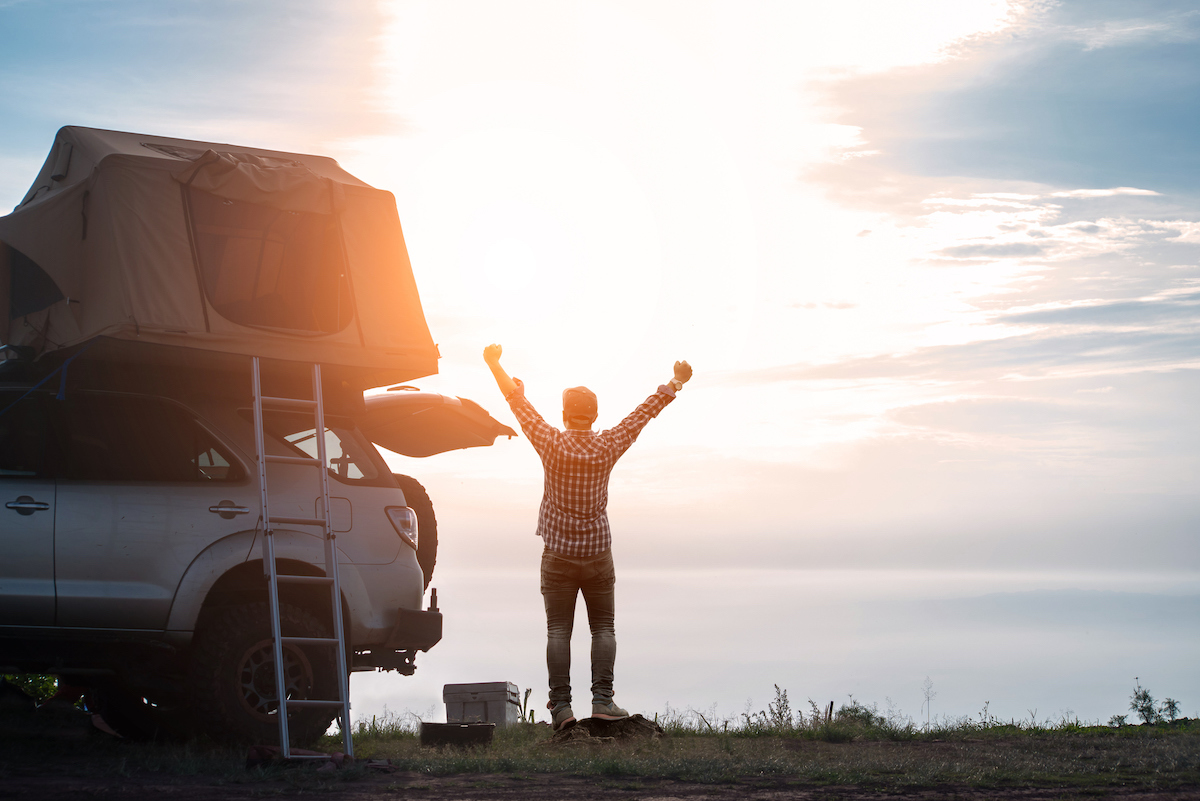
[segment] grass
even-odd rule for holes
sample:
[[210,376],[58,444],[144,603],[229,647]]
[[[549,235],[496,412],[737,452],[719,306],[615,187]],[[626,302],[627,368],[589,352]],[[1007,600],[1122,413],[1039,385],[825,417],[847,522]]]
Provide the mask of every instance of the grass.
[[[765,711],[718,719],[712,712],[668,710],[656,718],[668,736],[659,740],[595,747],[551,747],[548,726],[524,723],[498,732],[490,748],[426,748],[419,745],[417,718],[389,716],[358,722],[354,735],[356,755],[362,759],[387,759],[407,776],[408,787],[423,777],[459,776],[468,781],[518,780],[554,774],[589,777],[606,786],[632,787],[643,781],[670,779],[694,782],[817,786],[850,785],[888,789],[951,785],[987,788],[1037,786],[1105,789],[1116,787],[1163,789],[1200,786],[1200,721],[1183,720],[1136,726],[1089,725],[1067,719],[1054,723],[998,721],[983,712],[975,719],[942,720],[923,727],[894,712],[884,713],[852,700],[835,711],[810,705],[809,712],[792,714],[785,691],[777,689],[776,698]],[[159,775],[174,783],[236,784],[278,781],[302,789],[361,779],[370,773],[363,765],[317,777],[314,767],[245,769],[245,750],[201,742],[182,744],[123,742],[98,735],[66,737],[51,728],[0,732],[0,783],[11,777],[62,775],[91,778]],[[339,750],[340,735],[324,740],[323,750]]]
[[622,744],[600,748],[553,748],[546,745],[551,733],[546,726],[525,724],[498,732],[491,748],[470,750],[421,748],[412,721],[389,719],[361,723],[355,737],[356,754],[364,758],[386,758],[401,770],[433,776],[465,774],[565,774],[627,780],[638,778],[715,782],[762,781],[824,785],[857,784],[885,788],[959,784],[979,787],[1040,786],[1102,787],[1131,786],[1166,788],[1200,785],[1200,723],[1187,721],[1149,726],[1108,727],[1065,720],[1055,723],[1000,722],[985,715],[922,726],[897,715],[886,716],[853,700],[836,711],[813,708],[810,714],[791,715],[785,692],[777,689],[776,700],[765,711],[722,720],[696,711],[669,711],[658,719],[668,736],[659,741]]

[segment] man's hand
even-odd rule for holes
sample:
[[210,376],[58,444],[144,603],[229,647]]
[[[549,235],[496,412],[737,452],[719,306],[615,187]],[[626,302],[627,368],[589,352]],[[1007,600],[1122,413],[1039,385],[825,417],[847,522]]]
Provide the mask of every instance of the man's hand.
[[500,365],[500,358],[502,354],[502,347],[498,344],[492,344],[485,347],[483,356],[493,375],[502,394],[507,398],[519,387]]
[[692,376],[692,368],[687,361],[677,361],[674,365],[674,378],[682,383],[689,381]]

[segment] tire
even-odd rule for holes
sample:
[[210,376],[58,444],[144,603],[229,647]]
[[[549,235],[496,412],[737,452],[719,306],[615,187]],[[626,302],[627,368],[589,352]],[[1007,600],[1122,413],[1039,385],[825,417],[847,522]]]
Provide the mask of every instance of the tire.
[[157,697],[147,697],[139,690],[113,686],[101,686],[89,690],[86,695],[86,703],[89,711],[99,714],[110,727],[126,739],[137,741],[157,740],[180,741],[189,739],[196,733],[191,716],[185,706],[183,693]]
[[437,554],[437,523],[432,503],[424,487],[414,478],[398,474],[393,474],[403,492],[408,506],[414,510],[418,519],[418,541],[417,558],[424,575],[424,589],[428,589],[434,570]]
[[[194,706],[201,725],[215,741],[237,743],[274,744],[279,742],[278,707],[268,603],[263,602],[219,609],[205,618],[196,634],[190,677]],[[324,645],[302,646],[288,644],[283,647],[288,699],[335,699],[337,695],[336,649]],[[332,706],[289,711],[289,740],[295,745],[311,744],[324,734],[338,711]],[[298,607],[280,603],[281,630],[285,636],[332,637],[332,633],[311,614]]]

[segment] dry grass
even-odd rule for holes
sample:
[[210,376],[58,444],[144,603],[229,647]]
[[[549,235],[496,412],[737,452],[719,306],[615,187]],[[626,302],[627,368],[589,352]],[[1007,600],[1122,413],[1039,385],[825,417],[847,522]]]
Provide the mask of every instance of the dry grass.
[[560,773],[602,777],[637,777],[725,783],[748,777],[775,777],[810,784],[848,784],[896,788],[956,784],[978,787],[1029,786],[1137,786],[1160,789],[1200,785],[1200,726],[1193,724],[1121,728],[1066,726],[1027,728],[1009,725],[943,727],[932,731],[912,731],[902,738],[881,736],[864,725],[855,733],[848,724],[832,730],[822,739],[820,731],[793,731],[785,735],[754,729],[709,734],[674,725],[675,731],[659,741],[579,749],[548,746],[547,727],[524,725],[498,734],[491,748],[472,750],[421,748],[415,735],[397,729],[384,736],[355,738],[359,756],[389,759],[402,770],[431,775]]

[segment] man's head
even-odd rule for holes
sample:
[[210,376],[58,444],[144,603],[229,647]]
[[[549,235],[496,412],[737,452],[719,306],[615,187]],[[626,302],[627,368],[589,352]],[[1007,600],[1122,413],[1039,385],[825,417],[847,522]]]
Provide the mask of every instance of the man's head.
[[597,396],[585,386],[567,388],[563,393],[563,417],[564,425],[569,429],[590,430],[598,415]]

